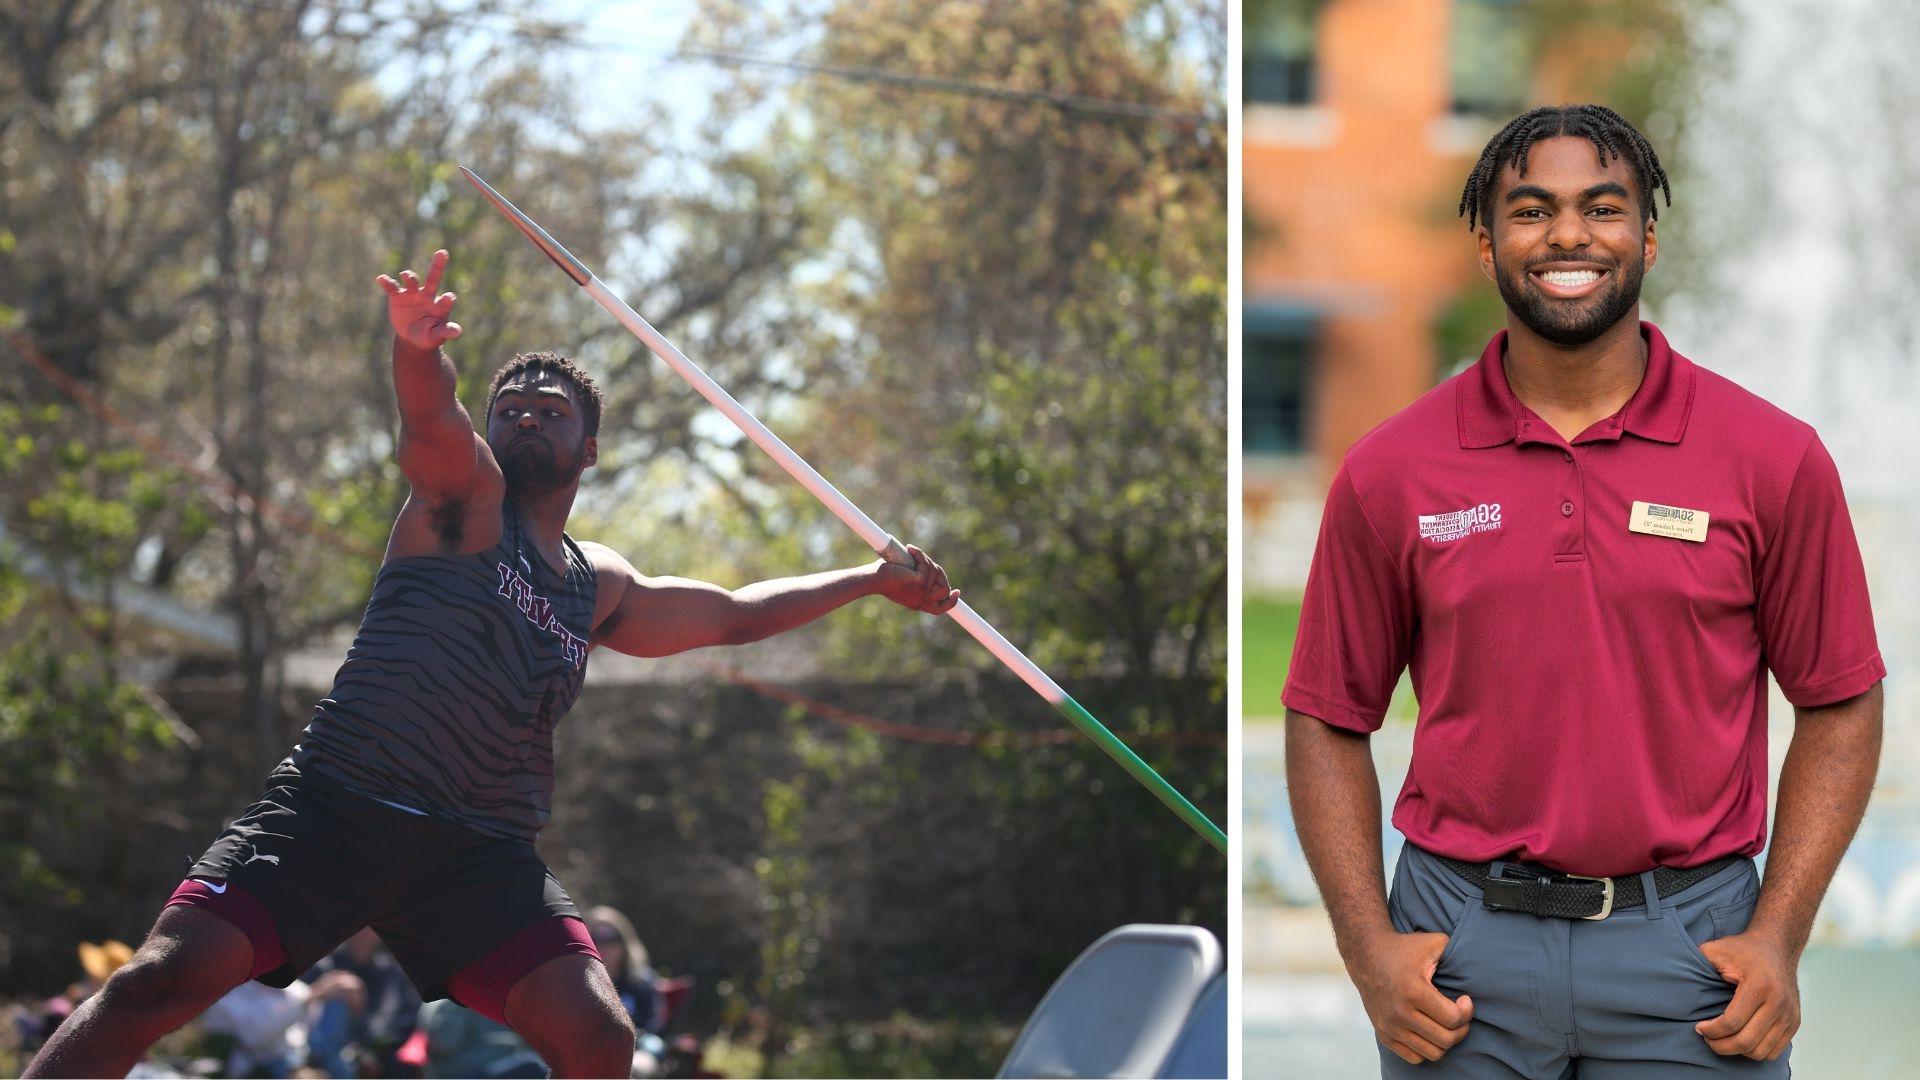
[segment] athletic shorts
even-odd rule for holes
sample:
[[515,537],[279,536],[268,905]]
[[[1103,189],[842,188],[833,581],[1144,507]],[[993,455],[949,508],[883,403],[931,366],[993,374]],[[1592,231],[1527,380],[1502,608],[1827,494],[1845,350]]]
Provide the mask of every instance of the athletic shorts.
[[364,926],[373,926],[425,1000],[449,997],[503,1022],[505,993],[519,977],[554,956],[572,953],[596,956],[576,906],[529,842],[484,836],[457,824],[387,804],[314,778],[275,773],[261,799],[236,818],[192,867],[169,903],[206,908],[245,931],[256,947],[255,979],[282,988]]

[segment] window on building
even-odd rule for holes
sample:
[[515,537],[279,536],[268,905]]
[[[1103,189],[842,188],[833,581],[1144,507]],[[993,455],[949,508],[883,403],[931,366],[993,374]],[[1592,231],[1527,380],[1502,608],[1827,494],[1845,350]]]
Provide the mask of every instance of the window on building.
[[1243,9],[1243,100],[1249,103],[1308,105],[1315,99],[1315,43],[1319,12],[1326,0],[1247,0]]
[[1521,7],[1517,0],[1455,0],[1450,49],[1451,107],[1454,113],[1506,119],[1524,110],[1529,97],[1533,52]]
[[1307,413],[1313,362],[1317,346],[1317,321],[1312,312],[1292,305],[1248,302],[1243,319],[1243,450],[1249,454],[1283,455],[1304,453],[1307,443]]

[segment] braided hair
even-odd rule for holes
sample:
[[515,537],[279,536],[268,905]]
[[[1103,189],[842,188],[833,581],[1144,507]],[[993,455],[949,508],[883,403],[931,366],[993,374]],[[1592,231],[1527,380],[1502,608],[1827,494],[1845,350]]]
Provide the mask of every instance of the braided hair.
[[499,369],[492,378],[487,399],[487,412],[490,416],[503,387],[511,380],[533,369],[559,377],[571,385],[582,414],[584,433],[588,436],[597,435],[603,403],[601,393],[591,376],[565,355],[549,351],[520,353]]
[[1492,201],[1499,174],[1510,163],[1522,177],[1526,173],[1530,148],[1539,141],[1560,136],[1584,137],[1595,146],[1603,169],[1610,157],[1617,157],[1633,167],[1641,195],[1643,221],[1658,216],[1652,192],[1658,188],[1671,206],[1671,193],[1666,173],[1650,143],[1631,123],[1614,111],[1601,105],[1585,104],[1531,109],[1509,123],[1488,142],[1467,180],[1457,212],[1467,216],[1472,230],[1480,219],[1491,219]]

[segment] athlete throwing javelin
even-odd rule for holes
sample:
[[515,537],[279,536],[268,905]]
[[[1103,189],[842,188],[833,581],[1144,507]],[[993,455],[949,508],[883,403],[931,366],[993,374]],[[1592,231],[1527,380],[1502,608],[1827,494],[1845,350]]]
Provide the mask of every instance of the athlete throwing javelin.
[[396,521],[359,634],[294,751],[271,772],[264,795],[215,840],[171,897],[139,951],[51,1037],[24,1075],[124,1076],[152,1043],[249,978],[283,987],[364,925],[377,930],[426,1000],[448,997],[515,1029],[559,1076],[626,1076],[635,1035],[574,904],[535,851],[534,840],[551,813],[553,730],[576,699],[593,646],[644,657],[758,640],[804,624],[873,593],[920,612],[943,614],[959,600],[941,567],[913,546],[913,568],[884,562],[735,589],[637,572],[619,553],[564,533],[583,470],[596,463],[601,400],[592,378],[562,355],[519,354],[493,376],[483,440],[455,395],[455,372],[440,346],[460,335],[452,293],[437,293],[449,254],[438,250],[423,281],[410,270],[379,278],[394,331],[393,368],[400,415],[399,464],[412,489]]

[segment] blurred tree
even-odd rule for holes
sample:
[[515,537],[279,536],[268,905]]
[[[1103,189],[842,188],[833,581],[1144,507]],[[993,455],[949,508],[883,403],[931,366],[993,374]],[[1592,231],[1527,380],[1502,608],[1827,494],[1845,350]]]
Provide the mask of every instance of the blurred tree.
[[[818,69],[785,86],[746,64],[721,117],[778,109],[753,153],[788,173],[791,197],[824,242],[796,269],[782,306],[809,315],[766,359],[795,375],[795,393],[774,399],[785,435],[877,519],[940,557],[980,612],[1058,677],[1116,675],[1126,688],[1105,720],[1121,735],[1224,730],[1226,536],[1225,123],[1106,114],[997,93],[1009,90],[1159,106],[1169,114],[1218,114],[1226,32],[1216,5],[1129,0],[924,4],[905,1],[802,3],[782,11],[712,0],[690,44],[733,56],[797,55]],[[804,1055],[786,1039],[798,1026],[833,1025],[843,988],[816,986],[816,957],[866,949],[864,895],[804,873],[844,858],[874,806],[914,806],[943,842],[938,889],[897,900],[929,913],[964,904],[1011,920],[1090,882],[1061,883],[1058,850],[1079,852],[1089,865],[1151,867],[1121,887],[1138,907],[1208,922],[1222,899],[1219,858],[1086,742],[973,748],[924,776],[904,749],[866,739],[817,740],[796,732],[797,773],[767,789],[762,880],[769,917],[756,986],[770,1071],[802,1067]],[[863,605],[817,630],[841,675],[879,680],[909,669],[998,671],[994,661],[946,623]],[[748,458],[749,493],[784,525],[780,558],[797,536],[815,559],[854,549],[851,538],[765,462]],[[1224,752],[1182,754],[1142,741],[1138,749],[1214,813],[1224,800]],[[879,867],[925,856],[877,837],[861,853]],[[1032,726],[1006,716],[973,712],[960,720],[969,730]],[[1022,955],[1050,978],[1071,955]],[[1047,844],[1023,842],[1042,819]]]
[[[586,258],[617,271],[610,238],[655,229],[670,218],[697,222],[673,248],[648,252],[651,273],[631,279],[663,327],[681,329],[699,315],[728,326],[739,297],[789,260],[798,219],[778,213],[760,162],[715,162],[711,187],[683,210],[640,180],[654,156],[643,114],[630,131],[583,131],[565,87],[541,73],[540,24],[521,19],[513,32],[477,39],[472,26],[514,11],[500,4],[422,6],[194,3],[101,2],[0,7],[0,40],[14,49],[13,80],[0,75],[0,121],[9,135],[0,163],[0,233],[15,250],[0,266],[0,298],[29,342],[128,416],[204,453],[240,497],[224,500],[220,548],[176,534],[157,535],[154,583],[227,606],[241,619],[240,671],[263,762],[285,752],[287,713],[304,705],[282,701],[273,671],[287,649],[356,617],[403,489],[390,460],[392,417],[384,319],[372,275],[422,263],[435,245],[455,250],[448,286],[461,293],[467,336],[452,350],[472,412],[490,371],[517,350],[553,347],[598,353],[609,394],[609,443],[695,455],[689,395],[651,394],[655,372],[631,340],[555,277],[526,242],[454,179],[452,161],[462,159],[523,200]],[[373,76],[394,74],[404,55],[410,84],[383,94]],[[59,396],[46,382],[27,374],[17,381],[37,399]],[[759,379],[732,364],[735,391],[750,399]],[[270,512],[281,504],[307,512],[316,527]]]
[[[691,197],[644,175],[660,154],[644,109],[622,130],[583,129],[567,86],[544,69],[559,29],[502,2],[423,4],[114,0],[0,3],[0,322],[8,403],[64,403],[59,413],[24,412],[16,430],[38,447],[76,441],[78,456],[36,452],[18,461],[0,497],[0,522],[55,568],[46,578],[11,585],[10,604],[84,578],[101,586],[86,612],[57,602],[0,629],[15,726],[0,726],[0,750],[47,807],[112,779],[113,772],[58,766],[57,754],[87,746],[85,761],[112,761],[154,746],[139,679],[165,673],[179,646],[88,629],[126,625],[113,585],[148,587],[191,606],[231,613],[240,631],[232,666],[240,678],[256,768],[283,754],[311,703],[288,696],[281,672],[289,650],[351,626],[363,607],[388,527],[406,490],[392,462],[393,410],[384,309],[373,275],[423,263],[434,246],[449,246],[467,336],[451,350],[469,409],[478,414],[487,375],[514,351],[554,347],[587,353],[610,391],[605,442],[633,447],[602,467],[615,480],[639,455],[681,456],[692,473],[708,469],[687,396],[655,394],[647,357],[454,176],[452,162],[465,161],[518,198],[608,276],[622,275],[663,327],[713,349],[781,331],[777,320],[740,318],[744,296],[784,273],[804,218],[787,212],[767,163],[715,154]],[[747,401],[764,383],[738,347],[722,369]],[[685,225],[643,254],[614,250],[615,236],[656,233],[678,221]],[[45,507],[63,521],[85,508],[118,531],[53,530]],[[59,663],[26,663],[54,643],[93,642]],[[88,741],[47,737],[48,725],[88,726]],[[49,873],[75,868],[82,853],[51,851]],[[136,489],[158,501],[134,514],[125,504]],[[169,455],[195,467],[166,470]]]
[[[1224,677],[1225,500],[1225,125],[1101,115],[1046,104],[831,76],[800,80],[787,98],[805,117],[771,131],[765,145],[804,163],[793,192],[833,243],[806,266],[793,303],[816,313],[810,332],[787,351],[807,378],[801,423],[837,483],[870,496],[870,512],[944,559],[984,612],[1045,667]],[[803,5],[784,20],[715,3],[708,25],[743,52],[805,41],[811,61],[841,69],[901,72],[1013,90],[1050,91],[1206,113],[1217,110],[1223,28],[1213,5],[1147,2],[948,4],[933,7],[903,2]],[[947,629],[863,611],[841,656],[854,671],[877,672],[900,652],[871,648],[875,634],[908,635],[938,662],[992,663]]]
[[[448,246],[466,334],[450,349],[469,411],[478,412],[487,375],[516,350],[556,347],[579,352],[607,390],[602,462],[573,529],[630,550],[642,568],[734,580],[843,561],[856,547],[659,365],[457,180],[452,164],[468,163],[540,220],[691,355],[899,533],[939,553],[995,621],[1046,665],[1136,680],[1110,719],[1121,732],[1220,727],[1224,714],[1225,475],[1224,123],[1090,113],[1037,102],[812,78],[787,91],[743,72],[692,148],[665,145],[656,109],[610,130],[581,124],[570,83],[547,62],[578,33],[515,4],[85,0],[0,3],[0,324],[17,335],[0,352],[26,448],[0,484],[0,524],[56,568],[51,579],[25,577],[15,555],[0,555],[0,603],[37,613],[0,626],[0,749],[15,772],[1,808],[78,806],[122,761],[189,738],[141,687],[182,653],[177,643],[138,640],[116,590],[138,586],[234,618],[255,766],[283,752],[310,704],[285,694],[280,664],[291,649],[352,627],[405,487],[392,464],[393,409],[382,298],[370,280]],[[716,3],[697,33],[743,45],[812,43],[824,61],[1215,114],[1226,43],[1217,8],[1197,2],[1020,3],[816,5],[797,20]],[[1034,813],[1055,811],[1062,843],[1087,845],[1103,868],[1134,862],[1142,890],[1225,916],[1217,857],[1142,792],[1118,819],[1091,797],[1129,782],[1079,743],[978,756],[960,775],[1001,817],[972,823],[984,861]],[[757,808],[772,875],[743,885],[796,895],[822,843],[841,843],[906,783],[877,755],[843,763],[831,747],[805,760],[807,773],[860,766],[842,809],[830,784],[780,776]],[[821,634],[847,678],[986,659],[942,623],[863,605]],[[776,982],[834,920],[836,897],[815,881],[766,940]],[[28,972],[54,971],[67,944],[45,917],[66,899],[27,890],[8,922],[42,927]],[[1176,781],[1218,815],[1224,756],[1207,748]],[[1026,891],[998,890],[1015,907],[1048,890],[1042,857],[1008,867]],[[79,849],[47,845],[46,870],[86,890]],[[936,804],[944,773],[928,772],[918,797]],[[99,585],[98,602],[69,602],[82,577]],[[49,381],[30,353],[77,382]]]
[[[1501,32],[1514,54],[1509,60],[1529,73],[1513,89],[1527,99],[1489,117],[1488,135],[1527,107],[1573,101],[1599,102],[1622,114],[1651,140],[1674,183],[1676,212],[1660,219],[1661,265],[1645,282],[1645,299],[1652,307],[1679,293],[1699,297],[1709,288],[1699,271],[1724,255],[1727,239],[1702,232],[1685,211],[1691,130],[1700,109],[1692,88],[1725,68],[1722,37],[1702,30],[1727,14],[1727,0],[1523,0],[1480,5],[1474,19],[1456,24],[1454,34]],[[1489,337],[1504,325],[1505,309],[1495,291],[1477,286],[1462,293],[1439,317],[1434,328],[1440,364],[1436,382],[1462,360],[1476,358]],[[1435,193],[1435,210],[1450,219],[1460,190],[1456,184]],[[1455,43],[1456,56],[1474,54]]]
[[[92,425],[58,406],[0,403],[0,484],[17,502],[18,526],[0,529],[0,716],[0,887],[0,960],[11,962],[15,935],[43,925],[32,913],[76,905],[83,899],[69,852],[44,853],[73,822],[98,817],[124,821],[136,815],[123,782],[142,751],[198,739],[137,677],[122,646],[133,629],[115,616],[114,589],[137,555],[136,542],[165,519],[183,533],[206,533],[210,516],[171,503],[180,477],[148,465],[137,452],[105,445]],[[131,892],[130,832],[121,828],[106,835],[100,850],[83,853],[116,887]]]

